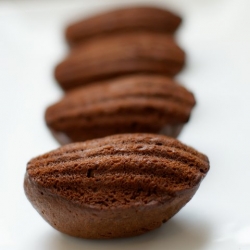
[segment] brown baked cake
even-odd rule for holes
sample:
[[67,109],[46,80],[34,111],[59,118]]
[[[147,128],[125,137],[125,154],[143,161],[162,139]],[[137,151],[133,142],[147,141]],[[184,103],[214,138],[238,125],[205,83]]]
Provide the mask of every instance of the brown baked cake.
[[45,118],[48,126],[61,144],[80,141],[102,137],[109,135],[121,133],[134,133],[138,132],[157,133],[161,133],[173,137],[177,137],[183,126],[189,119],[192,108],[195,104],[195,100],[193,94],[178,84],[172,79],[165,76],[157,75],[133,75],[119,78],[105,82],[97,83],[70,91],[57,103],[49,107],[46,112]]
[[178,46],[171,35],[146,32],[137,32],[135,33],[127,33],[109,36],[85,43],[72,50],[65,60],[58,65],[55,70],[55,77],[63,89],[67,90],[96,81],[108,79],[119,76],[128,74],[141,73],[162,74],[172,76],[178,73],[183,68],[185,59],[185,54]]
[[141,234],[159,227],[176,213],[192,198],[209,169],[209,162],[206,156],[174,139],[162,135],[144,134],[122,134],[85,142],[70,144],[33,159],[28,164],[24,183],[24,187],[27,197],[34,207],[49,224],[59,231],[73,236],[87,238],[110,238],[134,236]]
[[141,31],[141,30],[154,32],[167,33],[174,33],[180,24],[181,22],[181,18],[175,14],[165,9],[154,7],[144,6],[138,7],[132,7],[113,10],[105,13],[98,14],[88,18],[79,21],[68,26],[66,30],[66,38],[70,45],[75,45],[85,41],[89,39],[98,38],[103,35],[107,35],[117,33],[121,33],[133,31]]

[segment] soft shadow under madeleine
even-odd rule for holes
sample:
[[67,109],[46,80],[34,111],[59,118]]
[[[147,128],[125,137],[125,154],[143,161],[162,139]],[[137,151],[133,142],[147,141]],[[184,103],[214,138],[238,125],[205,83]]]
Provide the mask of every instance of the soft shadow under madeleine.
[[175,217],[157,229],[143,235],[129,238],[102,240],[89,240],[71,237],[60,233],[56,231],[46,239],[47,243],[46,245],[47,250],[69,250],[67,249],[76,250],[84,249],[93,250],[123,250],[127,249],[132,250],[134,249],[139,250],[149,250],[153,249],[157,250],[166,249],[177,250],[181,249],[190,250],[198,250],[203,248],[203,247],[208,241],[210,237],[210,230],[204,222],[195,220],[195,224],[190,220],[182,219],[184,218]]

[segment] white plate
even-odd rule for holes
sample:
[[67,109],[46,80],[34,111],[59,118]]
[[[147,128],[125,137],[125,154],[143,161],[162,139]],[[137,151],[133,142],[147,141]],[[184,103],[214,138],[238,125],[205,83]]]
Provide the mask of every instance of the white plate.
[[[51,136],[46,127],[43,119],[45,107],[58,99],[63,94],[52,77],[53,68],[66,52],[66,46],[63,39],[63,28],[67,22],[80,14],[86,15],[102,9],[117,6],[118,1],[113,0],[93,1],[23,1],[0,1],[0,98],[1,168],[0,191],[1,197],[0,216],[0,249],[36,250],[121,249],[221,250],[250,249],[250,166],[250,51],[250,18],[249,14],[250,0],[180,0],[158,1],[159,5],[168,6],[180,13],[184,18],[183,24],[177,35],[178,41],[188,53],[188,63],[186,69],[178,76],[178,80],[194,92],[197,100],[197,105],[188,124],[183,131],[179,139],[209,156],[211,163],[211,169],[194,198],[172,219],[159,229],[145,235],[128,239],[101,241],[94,241],[77,239],[63,235],[51,228],[32,207],[25,197],[22,186],[26,165],[29,159],[59,146]],[[119,0],[119,5],[143,1],[124,1]]]

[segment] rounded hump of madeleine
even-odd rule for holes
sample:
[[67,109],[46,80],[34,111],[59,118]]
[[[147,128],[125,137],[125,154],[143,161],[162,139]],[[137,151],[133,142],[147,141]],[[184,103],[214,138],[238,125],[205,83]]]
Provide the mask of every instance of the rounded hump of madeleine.
[[112,238],[138,235],[154,229],[158,227],[169,219],[176,213],[192,198],[209,169],[209,162],[206,156],[174,139],[162,135],[146,134],[122,134],[80,143],[69,144],[51,152],[32,159],[28,164],[24,185],[26,195],[32,204],[45,220],[58,230],[69,235],[86,238]]
[[192,109],[195,104],[195,100],[193,94],[172,79],[161,75],[145,75],[134,75],[126,76],[104,82],[99,82],[67,92],[65,96],[57,103],[47,108],[45,116],[46,123],[58,141],[65,145],[61,137],[63,136],[66,142],[72,142],[83,141],[120,133],[159,133],[174,137],[178,135],[182,127],[189,119]]
[[90,84],[95,81],[105,80],[120,76],[139,73],[160,74],[169,76],[173,76],[176,74],[183,68],[185,60],[185,52],[178,46],[173,37],[167,34],[163,34],[141,31],[139,32],[134,32],[110,35],[96,40],[87,42],[71,50],[67,57],[55,68],[55,77],[61,87],[66,91],[83,85]]
[[165,9],[149,6],[137,6],[131,7],[117,9],[94,15],[91,16],[71,24],[67,27],[66,32],[66,38],[70,45],[74,46],[83,42],[85,42],[89,39],[95,39],[101,36],[106,35],[117,33],[133,31],[139,31],[141,30],[154,32],[169,33],[174,33],[179,26],[181,22],[181,18],[175,14]]

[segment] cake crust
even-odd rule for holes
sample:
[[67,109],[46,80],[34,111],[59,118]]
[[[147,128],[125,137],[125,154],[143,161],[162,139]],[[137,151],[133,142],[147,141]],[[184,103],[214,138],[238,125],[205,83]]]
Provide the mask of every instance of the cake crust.
[[110,35],[96,40],[87,42],[71,50],[67,57],[55,68],[55,77],[61,87],[66,91],[83,85],[90,84],[95,81],[105,80],[124,75],[140,73],[161,74],[169,76],[173,76],[176,74],[183,68],[185,60],[185,52],[178,46],[173,37],[167,34],[161,34],[142,31],[144,32],[135,32]]
[[165,76],[157,75],[144,75],[135,75],[127,76],[104,82],[97,82],[92,85],[79,88],[69,92],[57,103],[49,107],[46,111],[45,118],[48,126],[57,140],[63,144],[72,142],[83,141],[120,133],[159,133],[174,137],[177,137],[183,126],[189,119],[192,109],[196,103],[192,93],[172,79]]
[[58,149],[32,159],[28,164],[24,184],[26,195],[34,207],[47,222],[59,231],[73,236],[87,238],[112,238],[133,236],[141,234],[154,229],[160,226],[175,214],[192,198],[209,169],[209,162],[206,156],[172,138],[161,135],[145,134],[122,134],[80,143],[69,144]]
[[162,33],[174,33],[179,26],[181,22],[181,18],[175,14],[165,9],[155,7],[147,6],[138,6],[136,7],[132,7],[112,10],[107,12],[94,15],[88,18],[83,19],[77,22],[70,24],[67,28],[65,33],[66,39],[71,46],[75,46],[81,43],[85,42],[90,39],[97,39],[103,36],[111,35],[117,33],[124,33],[134,31],[146,31]]

